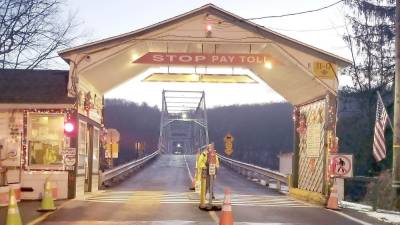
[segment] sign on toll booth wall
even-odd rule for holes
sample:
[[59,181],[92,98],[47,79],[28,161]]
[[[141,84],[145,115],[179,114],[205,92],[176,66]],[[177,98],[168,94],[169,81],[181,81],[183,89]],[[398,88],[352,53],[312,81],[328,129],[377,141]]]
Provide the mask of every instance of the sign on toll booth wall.
[[322,79],[327,79],[331,80],[335,79],[336,75],[336,65],[333,64],[329,62],[316,61],[318,62],[313,62],[312,71],[315,77]]
[[62,152],[63,156],[63,158],[64,166],[65,170],[74,170],[74,167],[76,163],[76,148],[64,148]]
[[335,176],[336,177],[353,177],[353,155],[349,154],[331,154],[330,157],[330,167],[331,175]]
[[229,133],[224,137],[225,149],[225,154],[229,156],[233,153],[233,145],[234,137]]

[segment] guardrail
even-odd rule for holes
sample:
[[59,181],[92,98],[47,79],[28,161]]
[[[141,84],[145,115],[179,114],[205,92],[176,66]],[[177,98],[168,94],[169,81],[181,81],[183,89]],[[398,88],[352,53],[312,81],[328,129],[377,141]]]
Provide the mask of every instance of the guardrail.
[[269,186],[271,180],[276,182],[276,189],[281,192],[281,184],[286,184],[288,187],[289,183],[289,178],[287,175],[268,169],[264,168],[254,165],[242,162],[225,157],[218,154],[218,156],[221,162],[235,170],[241,174],[251,178],[263,179],[266,183],[266,186]]
[[159,155],[159,150],[158,150],[153,153],[140,159],[127,163],[124,164],[107,171],[103,172],[100,176],[100,184],[105,185],[109,184],[110,183],[119,179],[122,179],[127,175],[137,169],[141,167],[147,162]]

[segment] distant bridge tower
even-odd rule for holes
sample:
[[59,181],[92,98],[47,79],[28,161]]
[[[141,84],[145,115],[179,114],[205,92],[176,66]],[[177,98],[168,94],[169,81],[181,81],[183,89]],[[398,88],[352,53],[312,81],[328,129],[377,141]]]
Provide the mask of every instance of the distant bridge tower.
[[159,148],[163,153],[172,154],[176,153],[185,154],[195,154],[198,149],[208,144],[209,143],[208,130],[207,116],[205,99],[205,95],[204,91],[177,91],[163,90],[162,97],[162,105],[160,131],[159,142]]

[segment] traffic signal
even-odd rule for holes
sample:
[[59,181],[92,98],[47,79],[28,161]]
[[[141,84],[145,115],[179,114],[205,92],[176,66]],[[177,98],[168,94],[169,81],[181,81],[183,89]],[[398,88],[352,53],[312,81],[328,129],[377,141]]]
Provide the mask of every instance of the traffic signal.
[[75,137],[76,135],[76,131],[77,129],[75,120],[71,119],[66,119],[64,122],[64,135],[68,137]]

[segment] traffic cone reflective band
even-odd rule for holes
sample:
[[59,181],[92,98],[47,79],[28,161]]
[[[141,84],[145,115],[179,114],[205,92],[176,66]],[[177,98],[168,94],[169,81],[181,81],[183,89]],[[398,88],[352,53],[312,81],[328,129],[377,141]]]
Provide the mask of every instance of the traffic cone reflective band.
[[54,211],[56,208],[54,204],[54,200],[53,200],[51,184],[48,178],[47,177],[45,182],[44,189],[44,193],[42,198],[41,207],[38,211],[42,211],[40,212],[47,211]]
[[337,210],[339,209],[338,202],[338,194],[337,189],[335,183],[334,184],[331,188],[331,192],[328,200],[326,208],[330,209]]
[[233,218],[231,202],[231,194],[229,189],[227,187],[225,190],[225,195],[220,218],[219,225],[233,225]]
[[8,210],[7,214],[6,225],[22,225],[21,217],[20,216],[18,207],[17,202],[16,196],[15,195],[15,191],[12,189],[10,189],[9,196],[9,203]]

